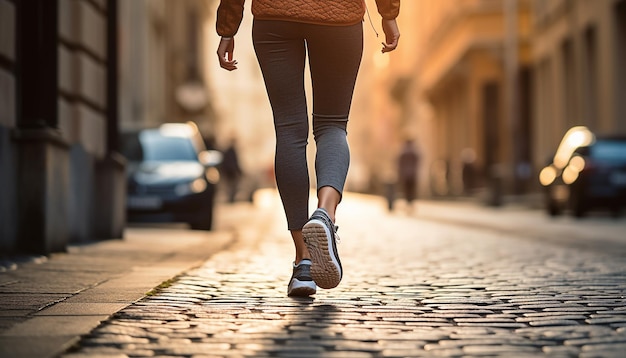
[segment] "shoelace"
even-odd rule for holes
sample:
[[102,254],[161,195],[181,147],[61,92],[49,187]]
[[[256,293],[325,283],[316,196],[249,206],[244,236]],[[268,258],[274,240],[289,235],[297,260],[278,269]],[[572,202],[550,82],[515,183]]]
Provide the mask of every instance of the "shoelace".
[[340,243],[341,241],[340,237],[339,237],[337,231],[338,233],[339,226],[334,224],[328,215],[324,212],[323,213],[312,216],[324,222],[326,226],[330,228],[332,227],[334,229],[333,236],[334,238],[336,243]]

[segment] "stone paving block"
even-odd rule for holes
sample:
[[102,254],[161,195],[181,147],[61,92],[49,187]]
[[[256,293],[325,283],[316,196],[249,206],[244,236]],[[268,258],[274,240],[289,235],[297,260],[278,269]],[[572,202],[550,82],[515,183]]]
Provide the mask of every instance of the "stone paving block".
[[[468,356],[462,349],[458,348],[440,348],[436,349],[432,349],[422,352],[418,352],[416,356],[431,357],[455,357]],[[410,356],[412,355],[407,355]]]
[[150,341],[149,339],[141,337],[134,337],[126,335],[100,334],[98,337],[89,339],[88,343],[85,344],[88,346],[111,345],[121,345],[136,344],[134,345],[149,343]]
[[604,345],[598,344],[600,345],[596,345],[586,346],[582,347],[582,351],[579,356],[582,357],[623,357],[625,350],[625,344],[608,344]]
[[478,337],[471,339],[465,339],[443,340],[434,345],[432,344],[427,345],[426,349],[432,349],[442,347],[450,348],[453,347],[458,347],[460,348],[468,346],[489,346],[493,345],[496,346],[500,345],[521,346],[530,346],[535,347],[547,345],[550,346],[557,344],[555,342],[534,340],[533,341],[524,339],[521,337],[510,337],[506,338],[502,337]]
[[561,313],[565,312],[570,313],[591,314],[591,313],[596,311],[596,308],[591,309],[593,308],[578,306],[570,306],[566,307],[547,307],[541,310],[543,312],[557,312]]
[[621,358],[625,355],[624,354],[623,350],[619,349],[615,350],[609,350],[594,352],[584,352],[579,355],[580,358]]
[[438,328],[445,327],[453,327],[454,323],[450,322],[422,321],[418,322],[406,322],[406,325],[410,327],[440,327]]
[[324,357],[333,358],[372,358],[377,356],[373,354],[366,352],[357,352],[353,351],[349,352],[339,351],[341,352],[324,352],[323,355]]
[[577,347],[567,346],[544,346],[543,348],[542,346],[542,351],[547,354],[553,356],[579,356],[581,349]]
[[508,322],[471,322],[469,323],[458,323],[459,326],[464,326],[483,327],[506,328],[514,329],[515,328],[521,328],[526,327],[526,325],[522,323]]
[[32,310],[24,309],[17,309],[7,308],[9,309],[4,309],[0,310],[0,318],[11,318],[11,317],[15,318],[27,316],[33,312]]
[[4,331],[10,328],[16,324],[24,321],[27,319],[23,317],[25,316],[3,316],[5,317],[0,317],[0,330]]
[[28,310],[32,312],[39,310],[50,304],[52,302],[56,302],[61,301],[68,297],[66,294],[51,294],[41,293],[36,295],[20,293],[13,294],[7,293],[0,293],[0,310]]
[[105,321],[109,315],[94,315],[92,316],[65,316],[61,317],[49,316],[38,316],[24,322],[17,324],[1,334],[2,337],[45,337],[68,336],[79,336],[88,332],[100,322]]
[[56,336],[24,337],[14,337],[0,336],[0,357],[42,357],[53,356],[54,354],[61,353],[73,344],[78,341],[78,337],[73,335],[65,336],[60,335]]
[[537,347],[527,346],[523,346],[509,345],[504,344],[500,345],[476,345],[466,346],[461,349],[465,354],[476,355],[491,355],[498,354],[496,355],[509,354],[517,354],[515,355],[526,353],[537,354],[541,352],[541,348]]
[[445,308],[447,309],[435,309],[431,312],[439,314],[458,315],[472,314],[479,315],[483,315],[494,314],[495,312],[491,310],[481,309],[451,309]]
[[416,341],[408,341],[386,340],[377,340],[378,345],[384,349],[390,349],[413,350],[418,350],[423,349],[426,344],[426,341],[414,340]]
[[558,326],[579,325],[580,323],[574,320],[562,319],[554,319],[550,320],[537,320],[528,322],[529,325],[535,327],[556,326]]
[[580,304],[576,304],[572,303],[566,304],[559,302],[543,302],[545,303],[540,303],[525,305],[519,305],[520,309],[525,309],[534,310],[532,309],[541,310],[545,310],[557,308],[557,309],[570,308],[584,308]]
[[112,289],[108,287],[101,287],[99,286],[83,292],[79,295],[72,296],[63,302],[69,303],[127,303],[136,301],[142,298],[148,290],[139,289],[132,287],[131,288],[121,287],[117,289]]
[[[86,347],[78,353],[74,352],[70,352],[64,355],[64,357],[80,358],[85,357],[98,357],[125,358],[129,356],[124,352],[128,351],[123,348],[109,347]],[[140,351],[138,356],[154,356],[154,351],[149,351],[148,355],[142,355]],[[133,355],[135,355],[136,350],[132,350]]]
[[573,339],[565,340],[564,343],[565,345],[582,346],[602,344],[626,344],[626,335],[614,335],[610,336],[600,336],[588,338],[577,339]]
[[593,325],[597,325],[617,323],[626,323],[626,316],[617,316],[609,317],[595,318],[594,315],[591,315],[592,318],[586,320],[587,323]]

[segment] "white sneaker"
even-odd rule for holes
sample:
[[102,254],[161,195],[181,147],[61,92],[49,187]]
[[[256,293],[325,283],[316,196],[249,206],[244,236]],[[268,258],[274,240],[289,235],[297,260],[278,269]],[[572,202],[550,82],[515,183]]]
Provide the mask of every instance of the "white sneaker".
[[312,295],[316,293],[316,285],[312,278],[310,273],[311,265],[311,261],[307,259],[303,259],[298,265],[293,264],[293,273],[288,286],[288,296],[295,297],[304,297]]
[[338,238],[336,234],[337,227],[333,223],[325,209],[319,207],[313,214],[310,219],[303,227],[303,234],[305,243],[311,256],[311,275],[316,284],[320,287],[327,289],[336,287],[340,282],[342,278],[342,268],[337,249],[336,243]]

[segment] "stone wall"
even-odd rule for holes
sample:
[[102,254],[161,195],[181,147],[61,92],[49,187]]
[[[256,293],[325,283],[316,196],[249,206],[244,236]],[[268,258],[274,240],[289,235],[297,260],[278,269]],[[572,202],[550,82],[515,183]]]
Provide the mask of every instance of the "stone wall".
[[15,5],[11,0],[0,0],[0,253],[6,251],[15,244],[15,184],[14,175],[16,162],[14,156],[15,151],[11,139],[11,130],[15,127],[16,117],[16,107],[15,58],[15,24],[16,20]]
[[116,49],[115,26],[115,0],[34,0],[30,1],[0,0],[0,254],[20,252],[46,254],[66,250],[68,244],[103,238],[118,238],[122,236],[124,203],[124,163],[114,154],[117,131],[115,98],[116,78]]

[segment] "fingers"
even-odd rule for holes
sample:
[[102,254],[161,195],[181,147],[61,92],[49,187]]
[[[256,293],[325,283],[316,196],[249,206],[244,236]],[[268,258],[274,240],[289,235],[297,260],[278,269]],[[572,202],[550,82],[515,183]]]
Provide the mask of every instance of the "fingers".
[[396,49],[398,45],[398,39],[396,38],[390,43],[382,43],[383,47],[381,51],[383,53],[391,52],[392,51]]
[[217,53],[219,61],[221,67],[229,71],[237,70],[237,61],[233,60],[234,46],[234,38],[222,38],[218,47]]
[[223,58],[220,58],[220,67],[229,71],[232,71],[237,69],[237,61],[230,61]]

